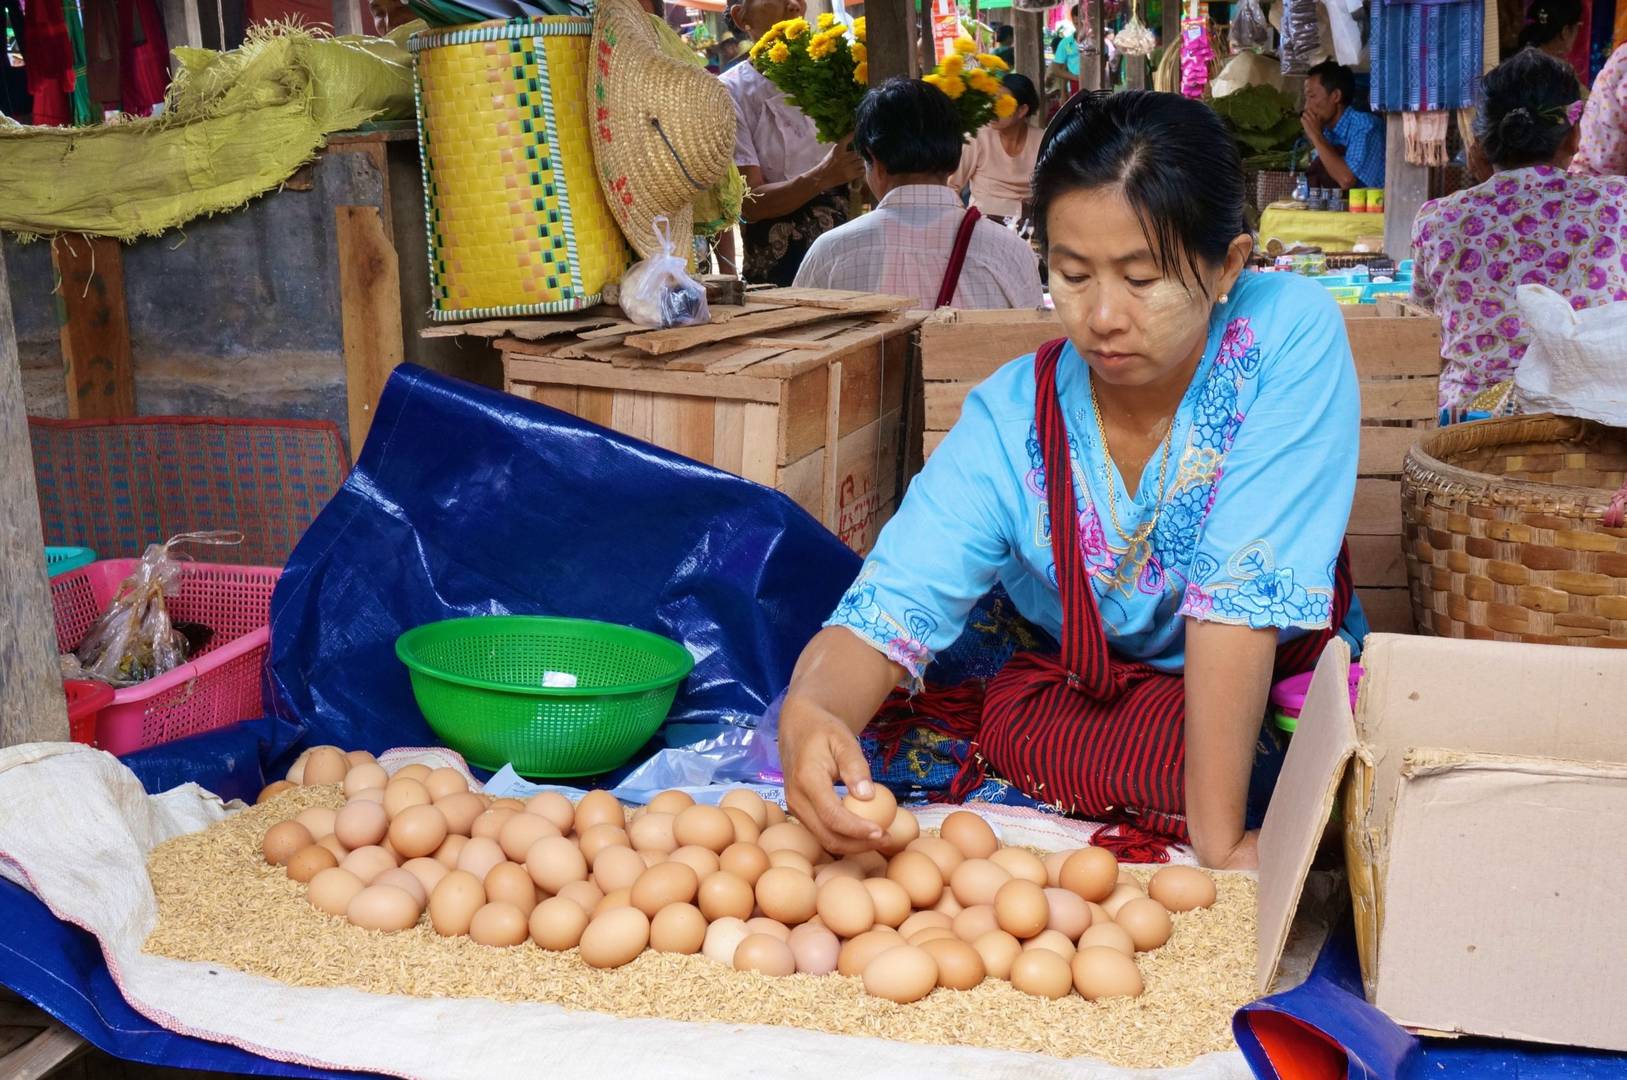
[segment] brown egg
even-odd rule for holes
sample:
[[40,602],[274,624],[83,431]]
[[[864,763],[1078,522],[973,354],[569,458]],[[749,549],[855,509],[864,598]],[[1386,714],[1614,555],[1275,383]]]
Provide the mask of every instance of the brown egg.
[[1097,903],[1086,901],[1086,907],[1090,912],[1092,925],[1112,922],[1112,919],[1101,905]]
[[737,947],[733,959],[733,967],[739,971],[755,971],[765,975],[779,977],[795,973],[795,957],[788,943],[770,935],[754,933],[744,938]]
[[1031,882],[1043,888],[1047,885],[1047,875],[1043,862],[1031,852],[1023,848],[1007,847],[996,851],[989,859],[1009,872],[1014,878]]
[[868,799],[861,799],[851,792],[843,797],[842,806],[850,812],[862,819],[876,825],[885,832],[896,816],[897,810],[896,798],[888,788],[879,784],[872,784],[872,796]]
[[931,954],[921,948],[905,944],[889,949],[872,959],[864,969],[862,976],[865,990],[872,995],[900,1003],[909,1003],[925,997],[936,987],[938,980],[937,965]]
[[320,871],[337,866],[339,861],[331,851],[318,844],[314,843],[299,850],[288,860],[286,873],[290,879],[302,883],[308,883]]
[[404,767],[396,771],[395,777],[415,780],[421,783],[426,780],[432,771],[430,767],[421,763],[416,763]]
[[452,767],[441,767],[434,770],[422,781],[432,800],[437,801],[453,795],[469,791],[469,785],[462,773]]
[[860,879],[842,876],[827,881],[817,892],[817,912],[828,928],[841,937],[853,937],[870,929],[876,922],[875,906],[870,894]]
[[1115,918],[1116,923],[1125,929],[1138,951],[1149,951],[1159,948],[1167,942],[1172,933],[1172,923],[1168,912],[1158,901],[1144,897],[1131,900],[1120,908]]
[[351,900],[365,888],[365,883],[349,872],[336,867],[320,871],[311,879],[307,892],[307,898],[313,907],[330,915],[344,916]]
[[284,792],[299,786],[286,779],[275,781],[263,788],[255,800],[255,805],[260,805],[280,795]]
[[313,837],[320,838],[334,833],[338,812],[328,807],[311,807],[302,811],[292,819],[306,827]]
[[999,840],[986,821],[971,811],[961,810],[949,814],[940,826],[940,836],[953,845],[968,859],[987,859],[1000,849]]
[[1073,989],[1073,980],[1068,961],[1055,953],[1044,949],[1029,949],[1019,954],[1013,962],[1010,973],[1010,981],[1016,989],[1031,995],[1055,1000],[1065,996]]
[[869,877],[862,882],[873,903],[876,923],[883,926],[897,928],[911,914],[911,902],[903,887],[888,877]]
[[1076,950],[1073,943],[1058,931],[1046,930],[1024,942],[1024,950],[1043,949],[1053,952],[1060,956],[1065,960],[1071,960]]
[[533,941],[538,947],[552,951],[563,951],[577,946],[589,921],[587,913],[577,904],[563,897],[553,897],[543,901],[534,908],[528,921],[528,930]]
[[1139,879],[1128,870],[1121,866],[1115,883],[1119,886],[1123,886],[1127,885],[1135,888],[1145,894],[1145,888]]
[[317,839],[316,844],[331,852],[340,863],[349,853],[348,849],[338,842],[337,838],[330,834]]
[[708,875],[700,880],[697,904],[709,922],[730,916],[743,920],[750,917],[755,903],[755,896],[753,887],[734,874],[720,870]]
[[442,813],[447,822],[450,833],[467,837],[471,832],[474,823],[486,810],[484,802],[479,795],[471,792],[449,794],[433,803]]
[[732,967],[734,954],[740,942],[750,935],[741,919],[725,917],[711,922],[703,942],[702,955],[713,962]]
[[814,873],[814,865],[800,853],[787,849],[780,849],[768,854],[771,867],[783,867],[795,870],[811,878]]
[[1059,876],[1059,886],[1068,890],[1088,901],[1101,902],[1111,895],[1116,885],[1118,868],[1116,859],[1111,853],[1101,848],[1089,847],[1075,852],[1063,863]]
[[267,864],[285,866],[295,854],[314,843],[314,838],[306,827],[295,821],[284,821],[269,828],[262,839],[261,852]]
[[787,822],[788,818],[784,808],[773,802],[765,800],[765,814],[766,818],[765,829],[773,825]]
[[900,934],[906,938],[923,929],[934,927],[948,929],[952,928],[952,920],[948,917],[934,911],[920,911],[913,914],[902,923],[898,929]]
[[431,804],[432,800],[426,787],[418,780],[398,773],[385,788],[383,806],[392,818],[398,815],[410,806]]
[[373,885],[387,885],[398,888],[412,896],[421,913],[426,906],[428,894],[417,877],[403,868],[384,871],[374,880]]
[[1080,950],[1074,958],[1071,972],[1073,985],[1084,998],[1093,1001],[1107,998],[1140,996],[1144,988],[1142,976],[1132,959],[1113,949],[1094,947]]
[[894,855],[906,849],[908,845],[920,836],[919,822],[911,811],[899,807],[891,822],[886,826],[881,848],[886,855]]
[[375,788],[383,788],[389,783],[389,776],[383,768],[374,762],[370,762],[352,766],[343,778],[342,790],[346,797],[352,797],[360,791]]
[[1213,879],[1201,870],[1183,866],[1170,866],[1159,869],[1152,877],[1148,886],[1148,895],[1172,912],[1183,912],[1211,906],[1216,900],[1216,887]]
[[525,802],[517,798],[512,797],[494,798],[489,805],[488,809],[504,809],[519,813],[525,812]]
[[935,863],[945,881],[949,881],[955,869],[965,860],[965,856],[952,844],[940,837],[930,836],[922,836],[906,845],[906,851],[916,851],[924,854]]
[[485,904],[487,899],[481,880],[467,871],[457,870],[447,874],[431,892],[428,908],[432,927],[440,936],[461,936],[468,933],[474,916]]
[[359,848],[352,851],[341,862],[339,866],[355,875],[366,884],[371,884],[384,871],[396,868],[399,864],[397,859],[382,847],[376,845]]
[[679,862],[689,866],[702,879],[720,869],[720,859],[718,855],[706,848],[693,845],[679,847],[668,857],[668,861]]
[[390,823],[387,836],[390,844],[405,860],[428,856],[437,851],[447,838],[448,832],[446,819],[440,810],[431,805],[420,805],[407,808]]
[[470,828],[471,839],[489,839],[496,841],[500,836],[503,828],[511,818],[518,816],[519,812],[507,807],[493,807],[484,811],[475,819]]
[[1019,954],[1023,951],[1021,943],[1009,934],[1000,930],[992,930],[971,943],[984,962],[986,971],[989,976],[999,979],[1008,979],[1014,963]]
[[1049,916],[1049,907],[1042,887],[1028,880],[1014,878],[1002,884],[994,899],[994,907],[999,927],[1020,939],[1032,938],[1045,929]]
[[1133,956],[1136,950],[1133,940],[1125,929],[1114,922],[1105,918],[1100,922],[1093,923],[1078,939],[1077,948],[1081,951],[1092,948],[1110,948],[1126,956]]
[[620,907],[631,907],[631,888],[622,888],[605,894],[589,914],[593,917],[597,917],[600,913]]
[[963,912],[964,908],[954,896],[952,890],[946,889],[938,902],[930,909],[952,918]]
[[569,883],[586,881],[588,871],[587,862],[576,842],[563,836],[540,838],[525,855],[525,866],[533,881],[547,892],[557,894]]
[[433,857],[449,869],[456,869],[462,851],[468,842],[468,837],[454,834],[449,836],[436,851]]
[[528,873],[523,867],[511,862],[504,862],[496,865],[488,873],[483,882],[489,902],[507,904],[516,908],[524,918],[528,919],[538,900],[536,888]]
[[626,824],[626,814],[622,805],[608,791],[600,790],[589,791],[576,805],[574,812],[574,825],[578,834],[582,834],[595,825],[610,824],[622,829]]
[[757,882],[755,892],[757,903],[765,914],[788,925],[796,925],[806,921],[815,914],[817,907],[817,889],[810,876],[788,867],[770,867]]
[[1060,887],[1060,876],[1062,866],[1066,861],[1077,849],[1069,849],[1061,851],[1053,852],[1045,856],[1042,861],[1047,877],[1046,885],[1050,888]]
[[377,762],[376,756],[366,750],[358,749],[349,751],[345,753],[346,759],[350,766],[354,767],[358,765]]
[[382,805],[384,800],[384,788],[368,788],[359,791],[353,796],[351,796],[349,801],[367,801],[376,803]]
[[407,929],[416,923],[421,912],[415,897],[391,885],[375,884],[365,888],[352,899],[346,910],[346,917],[354,925],[363,929],[381,931],[398,931]]
[[951,929],[943,927],[931,926],[917,931],[912,934],[906,936],[907,943],[919,946],[933,940],[952,939],[957,940]]
[[736,842],[725,849],[719,857],[720,869],[735,875],[753,886],[770,865],[767,854],[754,844],[742,842]]
[[930,940],[920,945],[934,960],[938,969],[938,986],[954,990],[968,990],[980,984],[986,978],[986,969],[982,958],[970,944],[955,938]]
[[1000,929],[994,907],[990,905],[977,905],[965,909],[953,918],[951,928],[956,936],[967,943],[971,943],[990,931]]
[[663,813],[674,817],[686,809],[696,804],[692,796],[684,792],[669,790],[659,794],[648,803],[646,809],[653,813]]
[[667,855],[679,848],[674,829],[674,815],[653,811],[638,817],[629,823],[626,833],[632,846],[639,852],[654,851]]
[[1092,919],[1088,904],[1072,892],[1058,887],[1044,889],[1049,912],[1046,928],[1058,931],[1071,941],[1077,941],[1081,934],[1090,926]]
[[630,848],[630,839],[628,833],[621,826],[607,823],[592,826],[578,835],[578,842],[584,856],[591,867],[599,854],[607,848],[616,847]]
[[722,809],[732,825],[735,842],[745,842],[755,845],[761,834],[761,827],[757,825],[753,819],[743,811],[735,807],[726,807]]
[[350,765],[341,751],[331,747],[320,747],[312,750],[310,754],[305,760],[302,777],[302,781],[305,786],[319,786],[340,784],[349,770]]
[[763,799],[750,789],[738,788],[730,791],[723,796],[719,806],[725,809],[736,809],[746,814],[761,831],[769,825],[767,807]]
[[827,928],[810,923],[806,923],[791,931],[787,942],[792,951],[797,973],[813,975],[827,975],[836,970],[841,944],[837,937]]
[[758,844],[772,858],[775,852],[785,850],[796,852],[811,865],[820,858],[822,851],[818,842],[809,831],[800,824],[788,822],[768,826],[759,837]]
[[968,858],[957,867],[950,878],[950,886],[959,902],[966,907],[993,903],[998,890],[1011,879],[1011,875],[1003,868],[985,858]]
[[559,836],[559,832],[550,821],[537,815],[522,812],[515,814],[505,822],[497,837],[499,845],[510,860],[517,863],[524,862],[531,847],[539,840]]
[[479,880],[483,881],[492,868],[507,860],[500,847],[494,839],[486,838],[471,838],[463,847],[458,858],[457,868],[471,873]]
[[583,933],[580,945],[581,959],[590,966],[603,969],[622,966],[637,957],[649,943],[650,921],[638,908],[627,906],[604,911],[593,918]]
[[940,899],[944,889],[944,879],[938,867],[930,857],[918,851],[904,851],[890,859],[886,877],[900,885],[916,908],[929,908]]
[[333,830],[337,839],[349,849],[353,849],[379,844],[385,839],[390,823],[390,817],[381,805],[366,801],[356,801],[348,804],[338,812]]
[[717,806],[695,805],[683,810],[675,818],[673,824],[674,835],[679,846],[700,846],[717,854],[735,842],[734,826],[728,815]]
[[604,899],[604,892],[590,881],[584,880],[565,884],[558,892],[556,896],[569,900],[582,908],[585,913],[592,913]]
[[416,877],[425,892],[426,897],[431,894],[440,881],[451,871],[433,858],[419,857],[408,860],[401,868]]
[[650,938],[650,947],[658,952],[692,956],[701,950],[707,930],[707,922],[699,910],[691,903],[673,903],[661,909],[651,921]]
[[845,857],[846,861],[857,864],[863,871],[865,878],[884,877],[891,857],[876,851],[862,851]]
[[1145,898],[1145,894],[1137,886],[1125,885],[1116,885],[1113,891],[1106,899],[1101,901],[1101,905],[1108,915],[1116,920],[1120,909],[1133,900]]
[[700,880],[691,868],[681,863],[664,863],[647,869],[635,879],[630,895],[631,904],[652,919],[664,908],[677,904],[688,904],[696,898]]
[[557,828],[561,835],[566,835],[573,829],[575,817],[575,808],[566,797],[557,792],[545,791],[531,797],[525,804],[526,812],[542,817]]
[[638,854],[628,847],[610,846],[601,850],[593,860],[593,881],[599,888],[607,893],[625,888],[630,889],[639,878],[648,869]]
[[840,949],[837,969],[840,974],[847,976],[860,976],[876,956],[885,951],[906,944],[902,936],[893,930],[877,929],[862,934],[845,943]]
[[472,918],[468,936],[478,944],[494,947],[510,947],[522,944],[529,937],[528,914],[513,905],[499,900],[485,904]]

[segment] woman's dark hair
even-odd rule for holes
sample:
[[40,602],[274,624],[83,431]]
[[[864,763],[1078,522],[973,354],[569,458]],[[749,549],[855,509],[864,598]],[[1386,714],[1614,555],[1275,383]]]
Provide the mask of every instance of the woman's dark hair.
[[996,36],[997,44],[1004,45],[1014,41],[1015,33],[1014,26],[1010,24],[1003,24],[997,29]]
[[1109,95],[1086,92],[1075,96],[1052,120],[1040,149],[1032,182],[1036,231],[1042,246],[1047,243],[1050,207],[1060,196],[1075,190],[1117,188],[1138,217],[1150,248],[1162,273],[1202,288],[1202,268],[1221,265],[1233,240],[1245,232],[1243,171],[1236,144],[1216,112],[1201,102],[1170,93],[1127,91]]
[[1040,107],[1038,93],[1032,81],[1026,76],[1015,73],[1009,73],[1002,76],[1002,84],[1013,97],[1019,106],[1027,106],[1029,118],[1038,115]]
[[1476,134],[1488,159],[1498,168],[1509,169],[1551,163],[1572,129],[1567,110],[1580,96],[1580,89],[1574,70],[1566,63],[1536,48],[1526,48],[1484,76],[1484,100],[1476,124]]
[[1559,37],[1566,29],[1581,22],[1583,18],[1582,0],[1533,0],[1526,14],[1526,24],[1519,37],[1518,44],[1521,49],[1534,46],[1541,47]]
[[1340,104],[1348,109],[1354,106],[1355,92],[1355,78],[1351,69],[1333,60],[1328,60],[1311,67],[1305,76],[1317,78],[1324,90],[1330,94],[1336,92],[1340,93]]
[[867,163],[878,162],[894,175],[948,175],[959,166],[964,142],[959,119],[951,100],[937,88],[917,80],[895,77],[865,94],[857,110],[852,149]]

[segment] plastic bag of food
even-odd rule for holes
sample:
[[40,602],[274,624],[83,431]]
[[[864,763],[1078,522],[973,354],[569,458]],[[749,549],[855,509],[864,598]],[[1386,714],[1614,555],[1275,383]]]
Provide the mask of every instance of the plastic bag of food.
[[1280,35],[1281,40],[1280,49],[1281,69],[1284,75],[1305,75],[1312,65],[1321,43],[1318,15],[1318,0],[1284,0],[1281,16]]
[[686,260],[674,254],[674,245],[668,220],[664,215],[654,218],[653,229],[663,254],[636,263],[624,274],[620,287],[619,303],[624,313],[632,322],[645,326],[660,328],[705,324],[710,320],[705,288],[688,275]]
[[1272,31],[1258,0],[1240,0],[1232,13],[1229,34],[1230,49],[1235,53],[1247,50],[1265,51],[1270,49]]

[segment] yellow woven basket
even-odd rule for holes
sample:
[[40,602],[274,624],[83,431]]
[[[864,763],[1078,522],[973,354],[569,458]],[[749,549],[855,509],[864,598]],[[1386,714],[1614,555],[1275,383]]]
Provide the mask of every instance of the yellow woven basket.
[[549,17],[488,22],[420,32],[411,37],[429,244],[433,319],[437,321],[547,314],[578,310],[598,303],[603,287],[618,280],[630,261],[629,250],[600,190],[592,153],[587,89],[592,19]]

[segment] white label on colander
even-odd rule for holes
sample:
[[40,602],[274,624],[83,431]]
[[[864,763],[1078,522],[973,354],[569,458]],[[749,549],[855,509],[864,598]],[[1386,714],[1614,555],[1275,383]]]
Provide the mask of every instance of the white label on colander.
[[564,672],[550,671],[544,673],[542,681],[543,688],[576,688],[578,684],[578,679],[576,675]]

